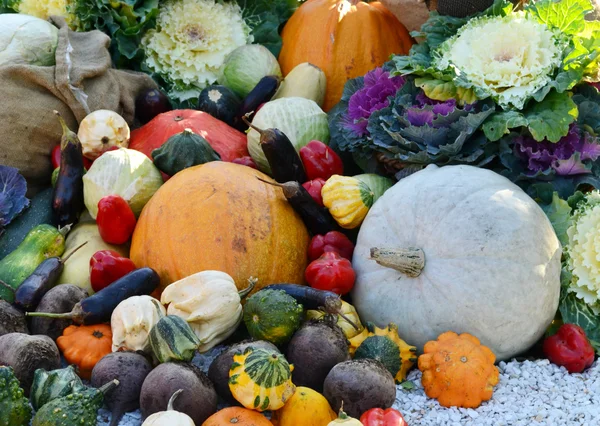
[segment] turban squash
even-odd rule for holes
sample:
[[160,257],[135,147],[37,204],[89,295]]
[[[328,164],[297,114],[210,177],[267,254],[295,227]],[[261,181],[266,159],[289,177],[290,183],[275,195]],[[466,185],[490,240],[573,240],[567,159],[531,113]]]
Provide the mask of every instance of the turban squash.
[[323,109],[327,111],[340,101],[346,81],[363,75],[387,61],[392,54],[407,54],[413,43],[408,31],[393,14],[379,2],[366,2],[355,0],[308,0],[296,11],[284,27],[282,34],[283,44],[279,59],[282,70],[285,76],[297,65],[308,62],[317,66],[325,72],[327,81],[327,89]]
[[302,221],[284,197],[280,189],[260,181],[256,177],[267,180],[267,176],[249,167],[217,161],[183,170],[174,176],[157,191],[142,211],[132,238],[130,257],[138,267],[146,266],[154,269],[161,277],[161,290],[169,284],[201,271],[214,270],[225,272],[233,278],[239,290],[246,289],[250,276],[258,279],[254,292],[267,285],[280,282],[304,284],[303,276],[307,261],[306,256],[309,239],[308,233]]

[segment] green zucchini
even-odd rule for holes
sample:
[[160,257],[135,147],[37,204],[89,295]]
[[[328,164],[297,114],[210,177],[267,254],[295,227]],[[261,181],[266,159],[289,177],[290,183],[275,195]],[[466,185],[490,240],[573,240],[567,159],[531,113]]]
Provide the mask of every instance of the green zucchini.
[[[189,325],[183,318],[173,315],[164,316],[157,306],[160,318],[150,331],[149,338],[152,350],[156,358],[160,363],[176,361],[191,361],[194,356],[196,350],[201,343],[199,339]],[[158,302],[153,301],[156,306]]]
[[[12,252],[0,261],[0,280],[16,290],[27,277],[33,273],[39,264],[49,257],[60,257],[63,253],[65,249],[65,239],[64,235],[68,229],[64,227],[61,231],[50,225],[42,224],[33,228],[17,248]],[[4,286],[0,284],[0,299],[4,299],[10,303],[14,302],[14,293]]]
[[30,207],[27,209],[7,226],[4,233],[0,238],[0,259],[4,258],[17,248],[32,228],[41,224],[52,224],[52,200],[53,192],[52,188],[48,188],[34,196],[31,200]]

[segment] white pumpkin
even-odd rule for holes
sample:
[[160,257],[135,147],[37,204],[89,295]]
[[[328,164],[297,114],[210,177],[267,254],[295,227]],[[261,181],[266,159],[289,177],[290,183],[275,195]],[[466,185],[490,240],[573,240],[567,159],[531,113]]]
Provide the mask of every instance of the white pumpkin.
[[178,389],[171,397],[168,402],[167,410],[155,413],[151,415],[143,422],[142,426],[195,426],[195,424],[191,418],[187,414],[180,412],[174,410],[173,405],[175,400],[179,394],[183,392],[183,389]]
[[371,208],[360,230],[353,258],[357,279],[352,295],[355,306],[362,320],[373,322],[381,327],[391,322],[397,324],[402,338],[422,352],[424,344],[446,331],[472,334],[493,351],[498,360],[506,360],[530,348],[542,335],[556,314],[560,290],[561,248],[552,226],[542,210],[526,193],[507,179],[491,171],[463,165],[441,167],[431,166],[402,180],[384,194]]
[[152,350],[149,335],[151,330],[161,317],[157,309],[157,305],[164,317],[166,314],[166,310],[157,300],[147,295],[129,297],[118,304],[111,315],[112,343],[112,348],[113,352],[122,350],[135,351],[143,351],[147,353],[152,353]]

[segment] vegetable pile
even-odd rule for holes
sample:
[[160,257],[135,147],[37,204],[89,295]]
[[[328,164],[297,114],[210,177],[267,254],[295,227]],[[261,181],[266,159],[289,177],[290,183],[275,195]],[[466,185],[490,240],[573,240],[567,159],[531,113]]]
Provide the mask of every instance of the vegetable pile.
[[[444,407],[476,408],[493,398],[499,375],[497,362],[517,357],[546,358],[576,375],[591,366],[600,347],[600,189],[600,95],[597,88],[600,25],[584,17],[594,9],[588,0],[537,0],[524,5],[498,0],[486,10],[464,18],[432,12],[420,31],[410,33],[381,3],[352,0],[246,0],[42,1],[4,1],[0,18],[0,66],[54,67],[60,21],[74,32],[100,31],[117,72],[138,71],[154,81],[118,108],[88,110],[74,122],[64,111],[39,111],[40,116],[50,115],[62,134],[47,155],[47,188],[36,194],[18,169],[0,164],[0,426],[93,424],[105,404],[115,426],[126,412],[140,410],[144,425],[214,426],[233,423],[263,426],[408,425],[401,412],[393,408],[398,385],[409,391],[408,372],[419,368],[426,395]],[[204,373],[191,360],[219,346],[226,347]]]

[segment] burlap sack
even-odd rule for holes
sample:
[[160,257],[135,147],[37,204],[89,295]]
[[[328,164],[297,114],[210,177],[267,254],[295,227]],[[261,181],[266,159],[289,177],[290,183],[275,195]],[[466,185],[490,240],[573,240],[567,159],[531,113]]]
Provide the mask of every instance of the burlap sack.
[[51,151],[61,138],[61,128],[53,110],[59,111],[71,129],[77,132],[78,124],[90,112],[100,109],[113,110],[123,116],[128,123],[133,124],[135,108],[135,98],[142,90],[157,87],[152,79],[144,74],[112,69],[108,48],[110,41],[109,37],[100,31],[81,33],[70,31],[63,18],[52,18],[52,22],[59,28],[59,37],[56,52],[56,65],[52,67],[17,65],[0,67],[0,164],[18,168],[28,182],[28,196],[31,196],[50,183],[52,168],[50,157]]

